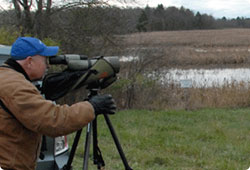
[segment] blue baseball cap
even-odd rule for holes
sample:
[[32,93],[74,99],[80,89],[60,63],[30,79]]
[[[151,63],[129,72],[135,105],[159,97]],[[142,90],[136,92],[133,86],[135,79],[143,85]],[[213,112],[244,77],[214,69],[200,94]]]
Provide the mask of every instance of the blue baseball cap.
[[29,56],[33,56],[38,55],[50,57],[48,56],[54,56],[58,53],[59,47],[57,46],[47,46],[40,40],[36,38],[30,37],[20,37],[12,44],[11,53],[11,58],[17,60],[21,60],[26,58]]

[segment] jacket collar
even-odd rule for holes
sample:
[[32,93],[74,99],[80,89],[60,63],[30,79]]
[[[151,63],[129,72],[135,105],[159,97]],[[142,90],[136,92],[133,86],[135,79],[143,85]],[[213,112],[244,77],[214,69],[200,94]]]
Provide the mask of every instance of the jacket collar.
[[9,58],[6,62],[5,60],[5,64],[6,64],[11,68],[20,73],[24,75],[27,80],[31,81],[27,74],[20,64],[15,60],[11,58]]

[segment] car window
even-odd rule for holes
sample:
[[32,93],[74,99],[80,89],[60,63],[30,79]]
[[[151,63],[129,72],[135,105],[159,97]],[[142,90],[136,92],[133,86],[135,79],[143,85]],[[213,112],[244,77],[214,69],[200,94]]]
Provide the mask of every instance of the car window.
[[4,61],[6,61],[10,56],[11,46],[0,45],[0,65],[4,63]]

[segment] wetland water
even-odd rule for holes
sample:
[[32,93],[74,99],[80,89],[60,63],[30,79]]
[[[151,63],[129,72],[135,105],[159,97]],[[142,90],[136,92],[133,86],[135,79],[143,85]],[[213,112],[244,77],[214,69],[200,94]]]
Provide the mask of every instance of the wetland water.
[[[250,68],[218,68],[216,69],[168,69],[155,73],[150,73],[149,76],[158,77],[161,83],[164,84],[173,83],[181,86],[182,87],[221,87],[224,85],[226,85],[234,83],[244,83],[244,85],[250,86]],[[140,58],[138,57],[128,56],[124,56],[119,60],[122,62],[126,61],[127,62],[136,61]]]
[[250,69],[246,68],[237,68],[231,69],[232,68],[229,68],[225,69],[185,69],[187,70],[181,69],[170,69],[162,72],[160,76],[160,79],[162,83],[166,83],[171,82],[175,84],[179,84],[183,87],[218,87],[229,84],[234,83],[240,83],[242,82],[246,84],[250,84]]

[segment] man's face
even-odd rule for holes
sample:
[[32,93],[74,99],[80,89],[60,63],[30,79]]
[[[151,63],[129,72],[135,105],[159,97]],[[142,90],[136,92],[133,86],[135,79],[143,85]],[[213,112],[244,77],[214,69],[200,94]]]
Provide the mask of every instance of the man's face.
[[30,78],[32,80],[38,80],[42,79],[45,74],[48,67],[47,58],[44,56],[37,55],[32,57],[31,57]]

